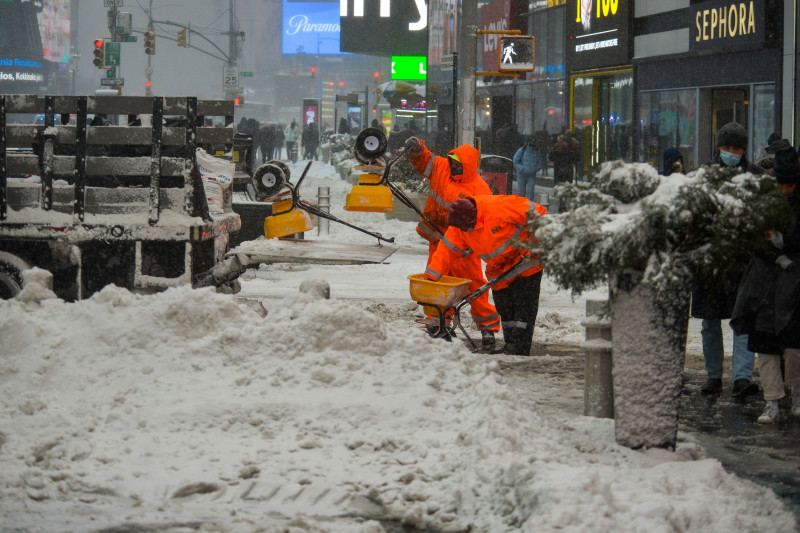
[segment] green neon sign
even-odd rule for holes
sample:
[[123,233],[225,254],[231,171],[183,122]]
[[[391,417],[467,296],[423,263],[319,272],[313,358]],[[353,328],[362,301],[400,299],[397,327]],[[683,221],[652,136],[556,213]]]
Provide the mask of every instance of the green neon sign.
[[427,74],[427,60],[426,56],[391,56],[392,63],[391,80],[426,80]]

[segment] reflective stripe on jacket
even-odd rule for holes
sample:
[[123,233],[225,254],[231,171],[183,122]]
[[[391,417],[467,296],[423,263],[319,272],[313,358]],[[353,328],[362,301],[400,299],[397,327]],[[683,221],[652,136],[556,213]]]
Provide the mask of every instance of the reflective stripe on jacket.
[[[423,148],[421,153],[410,158],[412,163],[417,171],[429,180],[429,193],[422,213],[443,232],[447,230],[447,217],[450,203],[456,200],[479,195],[492,195],[491,188],[478,174],[480,156],[476,148],[468,145],[463,145],[451,150],[448,154],[456,154],[461,161],[464,170],[462,176],[451,176],[448,158],[436,156],[420,141]],[[433,242],[440,240],[443,235],[420,218],[417,228],[417,233],[427,240]]]
[[[476,254],[486,263],[486,276],[490,281],[512,267],[525,257],[531,255],[530,251],[515,247],[513,243],[518,240],[530,244],[536,240],[525,228],[530,212],[534,211],[536,216],[546,215],[546,209],[541,205],[531,202],[526,198],[514,195],[481,195],[473,197],[477,206],[477,221],[473,231],[465,232],[453,227],[448,228],[442,241],[443,246],[439,246],[430,261],[426,273],[436,280],[449,271],[451,262],[460,257]],[[518,276],[529,276],[541,271],[543,266],[537,261],[532,261],[529,267],[513,278],[493,285],[494,290],[505,288]]]

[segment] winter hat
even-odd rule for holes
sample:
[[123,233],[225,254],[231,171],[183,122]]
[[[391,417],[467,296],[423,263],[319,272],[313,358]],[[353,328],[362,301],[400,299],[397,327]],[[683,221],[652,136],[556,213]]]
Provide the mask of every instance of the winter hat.
[[467,231],[474,228],[477,218],[477,207],[475,201],[471,198],[455,200],[450,205],[447,222],[449,226],[453,226],[463,231]]
[[735,122],[731,122],[724,125],[719,131],[717,135],[717,146],[730,146],[747,149],[748,136],[747,132],[743,126]]
[[790,146],[780,150],[775,153],[775,161],[772,174],[776,179],[779,184],[794,184],[798,183],[798,175],[800,175],[800,164],[798,161],[797,153],[793,147]]
[[767,146],[764,151],[769,154],[773,154],[780,148],[773,146],[776,142],[781,140],[780,134],[774,131],[769,137],[767,141]]
[[666,176],[671,173],[672,166],[677,160],[681,160],[684,158],[678,149],[674,148],[668,148],[663,155],[663,172]]

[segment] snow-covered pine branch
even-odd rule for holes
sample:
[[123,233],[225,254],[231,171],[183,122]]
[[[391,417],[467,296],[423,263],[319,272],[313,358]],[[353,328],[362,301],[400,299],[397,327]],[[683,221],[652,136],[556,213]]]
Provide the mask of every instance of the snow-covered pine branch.
[[693,279],[702,279],[733,261],[738,261],[762,245],[769,230],[784,230],[791,222],[791,209],[770,175],[757,176],[717,166],[703,167],[686,175],[660,176],[650,164],[615,161],[602,164],[592,177],[590,187],[585,189],[571,184],[556,187],[555,193],[566,201],[570,211],[530,220],[545,271],[563,288],[569,288],[576,295],[607,281],[609,274],[632,269],[643,273],[642,282],[653,288],[657,298],[666,299],[690,285]]

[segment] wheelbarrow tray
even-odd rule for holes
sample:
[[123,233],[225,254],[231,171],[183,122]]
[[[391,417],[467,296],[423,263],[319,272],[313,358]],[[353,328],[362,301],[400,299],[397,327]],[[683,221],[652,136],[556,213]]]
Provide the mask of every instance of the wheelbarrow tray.
[[[471,280],[467,279],[449,276],[442,276],[439,281],[432,281],[423,273],[409,275],[410,285],[410,293],[413,300],[425,306],[428,313],[435,316],[439,314],[438,312],[429,312],[438,307],[443,310],[451,307],[468,293]],[[429,306],[436,306],[432,309],[428,309]]]

